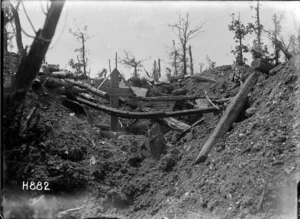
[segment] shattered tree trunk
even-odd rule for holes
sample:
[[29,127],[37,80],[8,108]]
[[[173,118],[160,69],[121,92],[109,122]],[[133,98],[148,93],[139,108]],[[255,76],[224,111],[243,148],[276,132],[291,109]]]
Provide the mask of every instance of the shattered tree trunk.
[[161,66],[160,59],[158,59],[158,78],[161,77]]
[[287,50],[289,49],[285,47],[282,42],[277,39],[275,41],[275,45],[277,45],[280,50],[284,53],[285,57],[289,60],[292,56],[292,54]]
[[32,82],[36,77],[38,73],[44,58],[52,39],[54,35],[55,31],[62,9],[63,9],[64,1],[52,1],[43,29],[38,31],[30,49],[28,55],[23,57],[19,68],[12,84],[5,94],[4,101],[5,106],[4,113],[12,113],[11,117],[21,105],[25,97],[26,93]]
[[252,61],[251,65],[254,70],[258,70],[264,73],[269,73],[270,70],[274,68],[274,66],[266,61],[260,58],[258,58]]
[[243,108],[245,103],[247,99],[248,94],[250,91],[252,87],[256,82],[258,76],[256,72],[253,72],[247,79],[236,96],[235,97],[230,104],[211,135],[210,135],[208,139],[203,146],[202,149],[199,154],[195,161],[195,165],[206,160],[209,152],[217,142],[219,138],[220,138],[228,131],[232,124],[236,119]]
[[192,51],[191,44],[189,47],[190,64],[190,74],[193,75],[194,73],[193,64]]

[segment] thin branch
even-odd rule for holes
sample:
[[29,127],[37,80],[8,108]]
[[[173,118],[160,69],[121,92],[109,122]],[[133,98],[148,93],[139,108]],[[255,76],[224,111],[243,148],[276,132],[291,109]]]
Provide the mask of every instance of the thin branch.
[[208,91],[204,90],[206,99],[211,103],[209,104],[212,104],[216,109],[220,110],[220,108],[212,102],[208,96],[207,97],[207,92]]
[[18,1],[16,6],[15,8],[17,11],[20,5],[21,1]]
[[25,31],[22,27],[21,30],[26,36],[34,39],[36,37],[29,34],[26,32]]
[[49,0],[47,0],[47,11],[49,11],[50,10],[50,6],[51,4]]
[[42,0],[40,0],[40,1],[41,8],[43,12],[47,17],[47,13],[44,8],[42,2]]
[[26,16],[35,34],[36,33],[37,33],[28,15],[24,5],[23,1],[21,1],[22,6]]

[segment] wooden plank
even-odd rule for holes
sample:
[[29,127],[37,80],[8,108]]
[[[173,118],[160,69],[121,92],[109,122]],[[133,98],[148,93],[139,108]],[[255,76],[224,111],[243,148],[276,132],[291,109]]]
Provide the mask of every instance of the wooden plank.
[[205,161],[207,158],[208,154],[213,147],[217,142],[229,129],[238,116],[240,112],[243,108],[246,101],[248,95],[251,90],[252,86],[256,83],[258,76],[256,72],[253,72],[247,79],[236,96],[235,97],[231,102],[229,106],[220,120],[213,132],[203,146],[202,149],[199,154],[195,161],[195,164]]
[[132,90],[129,88],[109,88],[105,89],[99,89],[108,93],[109,93],[110,96],[132,96],[133,94]]
[[[212,127],[214,127],[216,125],[216,121],[214,113],[204,113],[203,116],[205,123],[211,126]],[[211,106],[211,105],[207,99],[196,99],[196,101],[198,108],[206,108]]]
[[148,103],[142,102],[142,107],[147,106],[152,108],[158,111],[173,111],[174,105],[175,105],[175,101],[154,101],[156,102],[152,102]]
[[[111,88],[114,89],[118,89],[119,87],[119,73],[117,69],[114,69],[112,73],[111,74]],[[119,107],[119,97],[116,95],[110,95],[110,104],[112,108],[114,108],[118,109]],[[111,131],[118,131],[119,127],[118,121],[118,117],[112,115],[111,118]]]
[[140,101],[136,100],[126,99],[126,103],[128,103],[128,104],[144,108],[147,107],[151,108],[157,111],[173,111],[174,105],[175,105],[175,101],[155,101],[151,102],[147,101]]
[[162,122],[163,123],[169,127],[173,129],[181,132],[186,130],[190,128],[190,126],[189,125],[185,123],[175,119],[176,118],[169,117],[171,118],[167,118],[157,119],[158,122]]

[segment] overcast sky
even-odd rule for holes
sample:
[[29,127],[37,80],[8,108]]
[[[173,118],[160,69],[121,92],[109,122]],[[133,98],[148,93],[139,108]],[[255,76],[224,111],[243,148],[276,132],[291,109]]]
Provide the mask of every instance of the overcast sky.
[[[67,63],[70,58],[76,59],[77,54],[73,51],[81,45],[69,32],[69,28],[76,29],[75,22],[81,29],[84,25],[88,25],[88,33],[94,36],[86,42],[89,62],[88,69],[91,69],[91,76],[94,77],[101,68],[108,68],[108,60],[111,59],[112,67],[114,66],[115,51],[119,57],[124,55],[123,51],[128,50],[139,59],[149,59],[144,63],[146,70],[151,71],[154,60],[160,58],[162,62],[162,70],[169,66],[168,52],[173,40],[177,40],[175,34],[167,25],[177,23],[179,13],[184,14],[188,12],[192,21],[192,26],[205,22],[204,31],[191,41],[194,63],[194,69],[199,73],[199,62],[206,62],[206,54],[218,65],[231,64],[234,58],[230,51],[234,46],[233,33],[228,30],[228,25],[231,20],[230,13],[240,14],[241,19],[244,23],[253,22],[254,11],[249,8],[256,2],[209,1],[178,1],[174,2],[168,1],[124,1],[120,2],[114,1],[66,1],[56,32],[46,56],[48,63],[59,64],[61,68],[69,68]],[[261,23],[268,29],[273,29],[271,17],[273,13],[285,13],[285,18],[282,22],[284,36],[296,32],[296,24],[300,17],[295,12],[300,10],[300,2],[284,2],[261,2]],[[46,1],[25,1],[24,6],[36,30],[43,26],[45,18],[40,6],[46,6]],[[21,5],[20,10],[21,24],[25,31],[33,35],[33,31]],[[119,64],[119,70],[128,77],[134,70],[123,67]],[[23,35],[24,45],[30,45],[33,39]],[[255,36],[247,36],[246,44],[252,42]]]

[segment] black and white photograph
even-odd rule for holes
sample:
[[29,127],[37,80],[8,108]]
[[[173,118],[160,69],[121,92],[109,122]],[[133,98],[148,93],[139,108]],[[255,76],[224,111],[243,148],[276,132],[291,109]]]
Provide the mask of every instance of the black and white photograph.
[[296,1],[156,1],[36,0],[1,0],[1,162],[0,219],[233,219],[299,219],[300,138],[300,3]]

